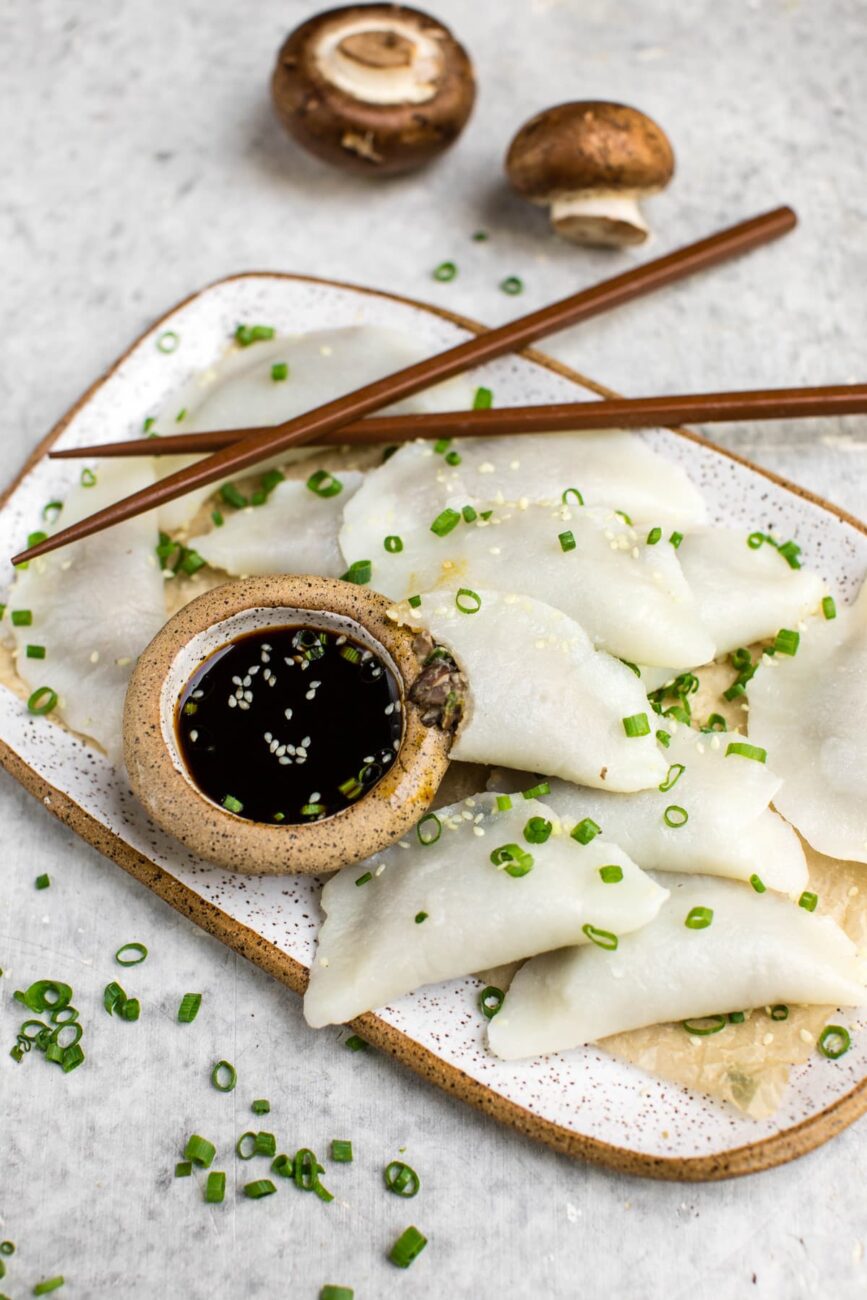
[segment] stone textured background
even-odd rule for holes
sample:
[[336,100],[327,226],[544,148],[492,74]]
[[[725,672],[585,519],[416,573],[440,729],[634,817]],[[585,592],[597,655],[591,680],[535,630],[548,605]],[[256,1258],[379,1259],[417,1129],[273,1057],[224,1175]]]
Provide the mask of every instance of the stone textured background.
[[[4,325],[0,364],[0,422],[6,477],[90,381],[165,307],[211,279],[243,269],[295,270],[397,290],[494,323],[603,277],[645,255],[581,252],[548,236],[543,215],[509,195],[501,180],[500,159],[515,128],[536,109],[572,97],[636,102],[666,125],[679,156],[676,183],[649,205],[657,253],[782,201],[798,209],[801,227],[779,245],[551,340],[549,351],[625,393],[864,380],[867,190],[865,158],[867,11],[863,0],[691,0],[475,0],[430,0],[429,9],[452,25],[474,54],[481,88],[476,113],[460,145],[428,173],[377,185],[342,177],[296,151],[274,122],[266,93],[272,60],[285,32],[317,7],[299,0],[148,0],[0,0],[0,298]],[[87,1020],[88,1067],[64,1080],[33,1062],[19,1068],[0,1050],[0,1234],[19,1243],[1,1287],[20,1297],[42,1276],[65,1272],[69,1297],[317,1295],[322,1282],[349,1284],[363,1297],[685,1297],[852,1297],[866,1294],[864,1124],[797,1164],[744,1181],[714,1186],[669,1186],[629,1180],[555,1156],[482,1119],[374,1054],[351,1055],[332,1034],[307,1031],[295,998],[180,918],[61,827],[1,773],[0,940],[2,1044],[15,1032],[11,989],[47,970],[70,977]],[[171,1179],[179,1141],[194,1128],[226,1148],[249,1123],[248,1100],[270,1096],[274,1131],[324,1153],[332,1136],[355,1139],[356,1165],[333,1173],[334,1204],[285,1193],[267,1202],[205,1207],[194,1184]],[[863,515],[867,485],[867,419],[725,428],[710,435]],[[134,937],[149,944],[152,957],[126,981],[145,1008],[137,1026],[108,1020],[98,1004],[118,944]],[[378,1189],[379,1169],[402,1147],[425,1181],[421,1196],[406,1206]],[[405,1277],[385,1263],[383,1254],[408,1221],[426,1231],[431,1245]],[[206,1064],[223,1055],[235,1062],[242,1082],[229,1099],[210,1089]],[[206,994],[201,1018],[182,1032],[173,1022],[179,994],[193,988]],[[453,284],[434,284],[429,270],[447,257],[461,268]],[[525,279],[523,298],[505,298],[497,283],[511,273]],[[36,894],[32,879],[49,870],[52,889]],[[468,238],[481,225],[492,237],[482,245]]]

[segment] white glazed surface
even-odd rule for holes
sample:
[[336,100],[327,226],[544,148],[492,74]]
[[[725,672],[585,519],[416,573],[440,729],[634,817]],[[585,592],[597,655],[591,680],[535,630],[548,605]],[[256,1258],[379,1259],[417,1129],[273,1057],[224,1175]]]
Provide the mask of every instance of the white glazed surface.
[[[593,1048],[519,1064],[498,1062],[483,1047],[483,1022],[473,1011],[479,983],[469,980],[424,989],[379,1012],[385,1020],[446,1061],[538,1116],[604,1143],[646,1155],[685,1158],[711,1155],[765,1138],[807,1120],[844,1095],[867,1075],[867,1035],[855,1035],[853,1049],[831,1070],[818,1056],[797,1069],[777,1117],[760,1123],[742,1118],[734,1110],[645,1075]],[[69,423],[58,442],[61,447],[133,435],[166,395],[219,356],[238,319],[264,319],[286,332],[371,321],[422,335],[435,351],[467,337],[465,330],[424,310],[360,291],[306,281],[250,276],[212,286],[149,333]],[[303,964],[309,964],[318,923],[318,884],[314,878],[242,878],[208,867],[152,826],[130,795],[124,779],[100,754],[45,721],[29,716],[19,699],[4,689],[0,693],[0,736],[38,775],[68,794],[108,829],[221,910]],[[684,466],[707,497],[712,519],[797,537],[806,557],[840,598],[850,601],[867,566],[867,536],[832,514],[729,459],[666,430],[647,433],[650,445]],[[8,552],[37,524],[42,503],[62,493],[79,467],[43,460],[23,479],[0,516],[0,545]],[[574,383],[523,358],[507,357],[477,372],[503,405],[574,399]],[[178,331],[182,343],[172,355],[160,354],[153,342],[165,327]]]

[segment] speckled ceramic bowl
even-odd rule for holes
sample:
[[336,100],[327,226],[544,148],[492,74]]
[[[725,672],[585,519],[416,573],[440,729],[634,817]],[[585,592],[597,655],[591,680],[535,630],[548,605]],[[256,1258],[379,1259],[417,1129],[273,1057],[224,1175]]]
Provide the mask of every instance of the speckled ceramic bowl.
[[[424,726],[408,692],[421,668],[412,649],[412,635],[386,618],[391,602],[361,586],[321,577],[280,575],[233,582],[207,592],[180,610],[165,626],[141,655],[127,692],[124,719],[124,753],[131,786],[155,822],[202,857],[234,871],[259,874],[312,873],[331,870],[372,855],[404,834],[428,807],[448,766],[449,737],[437,727]],[[197,788],[186,769],[176,734],[176,709],[181,692],[193,674],[217,649],[245,633],[301,623],[348,634],[381,656],[393,673],[401,691],[403,732],[396,760],[379,781],[355,803],[321,821],[276,826],[242,818],[216,804]]]

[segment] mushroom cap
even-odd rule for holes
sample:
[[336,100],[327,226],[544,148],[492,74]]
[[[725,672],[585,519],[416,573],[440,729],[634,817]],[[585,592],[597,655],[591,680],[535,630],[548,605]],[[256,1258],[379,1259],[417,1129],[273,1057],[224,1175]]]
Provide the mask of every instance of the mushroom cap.
[[557,106],[536,115],[521,127],[511,143],[506,160],[506,170],[512,186],[522,195],[538,203],[547,203],[583,192],[642,196],[663,189],[674,173],[674,156],[669,140],[660,126],[641,111],[625,105],[600,101],[576,101]]
[[[374,4],[340,7],[316,15],[290,33],[279,52],[272,79],[272,95],[277,114],[294,140],[323,160],[368,175],[396,174],[427,163],[457,139],[471,112],[476,94],[473,67],[467,52],[444,25],[421,11],[402,5]],[[369,98],[362,97],[366,84],[394,84],[397,76],[397,93],[412,79],[407,95],[368,90]]]

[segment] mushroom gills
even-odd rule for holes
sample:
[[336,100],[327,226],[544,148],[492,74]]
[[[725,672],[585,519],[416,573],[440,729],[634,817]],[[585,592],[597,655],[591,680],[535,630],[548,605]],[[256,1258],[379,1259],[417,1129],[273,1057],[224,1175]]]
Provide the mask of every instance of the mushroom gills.
[[641,244],[648,238],[649,228],[643,217],[636,197],[612,192],[600,192],[593,194],[576,194],[557,199],[551,204],[550,213],[552,226],[558,235],[578,244],[617,247]]

